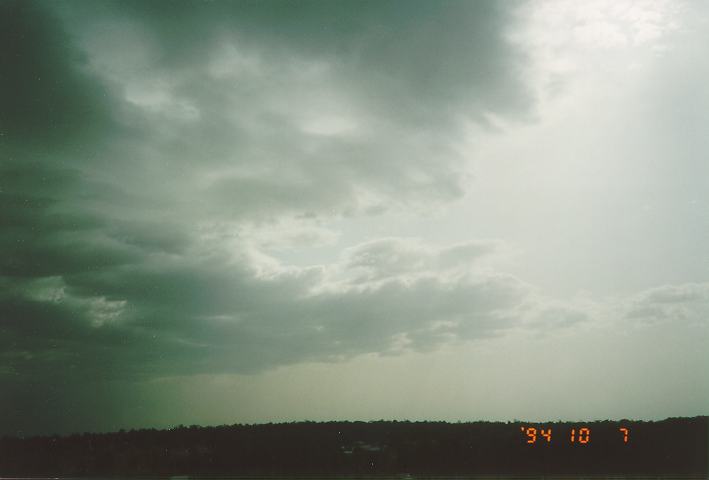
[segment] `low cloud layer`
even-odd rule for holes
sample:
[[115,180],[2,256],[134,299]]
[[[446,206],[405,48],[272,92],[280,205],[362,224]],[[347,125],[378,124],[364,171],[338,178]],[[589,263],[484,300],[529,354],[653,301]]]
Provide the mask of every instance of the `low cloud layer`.
[[464,121],[481,121],[488,112],[515,117],[526,115],[532,102],[519,77],[525,57],[505,39],[512,17],[510,7],[491,3],[449,4],[367,2],[347,8],[321,1],[295,6],[288,2],[211,4],[171,3],[40,3],[6,2],[2,4],[2,165],[1,267],[2,373],[5,384],[26,383],[137,380],[172,375],[257,371],[312,359],[340,360],[368,352],[390,353],[404,348],[427,349],[453,338],[478,338],[508,327],[514,321],[503,312],[525,295],[525,285],[505,275],[469,275],[466,266],[492,247],[477,243],[438,250],[391,239],[355,246],[335,264],[289,268],[261,249],[265,243],[288,244],[267,232],[278,224],[329,234],[313,222],[445,203],[463,195],[465,159],[454,146]]
[[338,264],[300,268],[279,265],[274,259],[243,252],[239,255],[194,251],[184,257],[164,254],[142,259],[140,264],[109,265],[95,271],[65,272],[61,275],[7,280],[2,301],[8,374],[71,374],[81,379],[134,378],[192,373],[243,373],[306,360],[341,360],[362,353],[393,353],[410,349],[429,349],[446,342],[485,337],[507,329],[517,322],[511,311],[531,293],[529,287],[513,277],[491,273],[474,273],[470,266],[487,246],[463,245],[434,250],[391,238],[354,247]]

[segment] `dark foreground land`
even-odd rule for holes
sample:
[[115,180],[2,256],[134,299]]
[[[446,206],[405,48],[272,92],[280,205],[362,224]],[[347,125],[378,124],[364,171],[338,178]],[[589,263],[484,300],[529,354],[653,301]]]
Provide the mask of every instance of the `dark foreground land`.
[[657,422],[611,421],[581,423],[553,422],[542,424],[515,422],[483,422],[465,423],[380,421],[376,422],[309,422],[211,427],[183,427],[167,430],[136,430],[113,433],[0,439],[0,477],[21,476],[240,474],[395,474],[406,473],[439,475],[470,474],[595,474],[696,475],[706,478],[709,458],[709,416],[690,418],[675,418]]

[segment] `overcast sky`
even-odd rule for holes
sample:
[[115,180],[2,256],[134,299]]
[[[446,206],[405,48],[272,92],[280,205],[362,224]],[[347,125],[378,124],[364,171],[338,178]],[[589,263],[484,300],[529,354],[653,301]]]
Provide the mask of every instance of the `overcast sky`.
[[707,2],[658,1],[274,1],[231,2],[0,2],[0,434],[62,433],[176,425],[344,419],[539,420],[648,419],[709,414],[709,8]]

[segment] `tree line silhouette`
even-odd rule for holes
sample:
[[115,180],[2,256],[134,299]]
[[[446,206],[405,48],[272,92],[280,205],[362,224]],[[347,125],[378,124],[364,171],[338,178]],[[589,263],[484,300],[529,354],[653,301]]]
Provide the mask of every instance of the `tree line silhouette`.
[[208,427],[182,426],[166,430],[146,429],[105,433],[87,433],[64,436],[0,437],[0,476],[50,475],[55,476],[121,475],[274,474],[505,474],[609,474],[708,475],[708,456],[709,416],[690,418],[673,418],[661,421],[548,422],[543,424],[526,422],[473,422],[465,423],[386,421],[364,422],[306,422]]

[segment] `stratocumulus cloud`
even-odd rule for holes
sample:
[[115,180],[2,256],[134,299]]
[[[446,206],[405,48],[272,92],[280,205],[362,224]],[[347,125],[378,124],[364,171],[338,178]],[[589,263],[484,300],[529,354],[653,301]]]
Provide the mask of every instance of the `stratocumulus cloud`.
[[[319,281],[316,270],[294,271],[263,279],[245,251],[241,225],[286,217],[345,215],[455,198],[461,194],[458,172],[463,159],[448,147],[459,115],[474,117],[487,109],[522,115],[528,102],[513,66],[522,59],[501,35],[509,16],[503,7],[485,3],[462,5],[413,5],[402,15],[395,3],[366,3],[351,11],[316,2],[294,8],[288,2],[275,2],[263,9],[249,4],[208,4],[196,10],[190,3],[170,4],[175,14],[167,19],[156,4],[5,4],[5,48],[12,67],[3,87],[8,160],[3,165],[3,274],[8,287],[3,306],[12,343],[20,351],[28,342],[51,349],[51,363],[65,355],[75,363],[104,375],[102,366],[82,360],[84,349],[106,348],[105,362],[121,363],[120,373],[133,368],[122,356],[135,358],[135,367],[161,363],[179,371],[179,360],[162,356],[162,351],[187,351],[232,371],[247,370],[300,359],[311,342],[310,356],[330,355],[338,342],[349,345],[343,352],[375,351],[387,347],[387,339],[374,332],[391,324],[391,335],[403,334],[437,318],[413,318],[406,299],[425,287],[432,287],[431,316],[459,291],[483,287],[436,280],[434,264],[431,279],[316,297],[307,294]],[[247,353],[258,337],[278,355]],[[387,315],[367,311],[373,300],[389,304]],[[357,341],[339,338],[338,330],[347,328],[363,337]],[[315,323],[340,323],[316,335]],[[513,281],[499,280],[501,292],[516,288]],[[139,48],[117,48],[116,41],[136,42]],[[348,316],[364,307],[360,318],[312,318]],[[413,57],[408,47],[411,42],[421,45]],[[338,302],[352,307],[336,314]],[[286,337],[294,349],[292,356],[283,342]],[[446,32],[431,38],[431,30]]]

